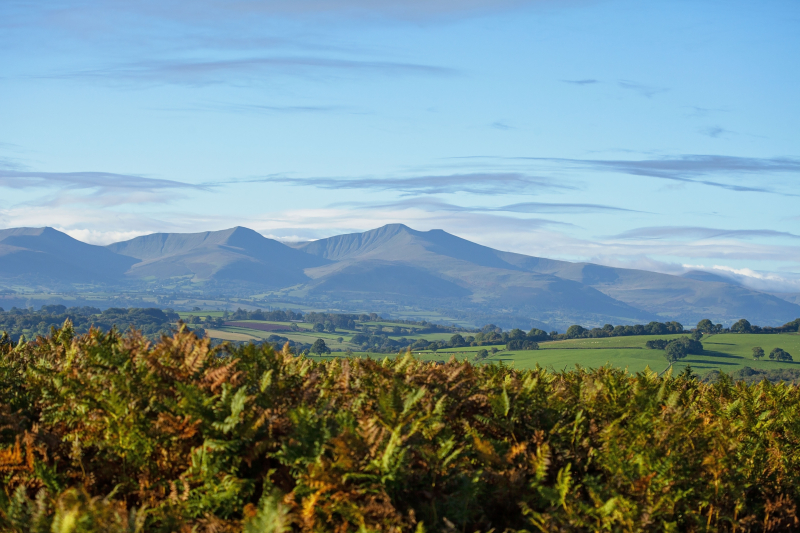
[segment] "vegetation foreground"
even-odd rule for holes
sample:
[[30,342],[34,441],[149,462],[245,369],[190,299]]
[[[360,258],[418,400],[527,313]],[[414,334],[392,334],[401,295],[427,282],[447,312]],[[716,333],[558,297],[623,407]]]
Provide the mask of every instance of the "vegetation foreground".
[[69,325],[29,344],[0,341],[0,530],[25,532],[428,531],[599,531],[783,531],[800,529],[796,516],[800,490],[800,395],[796,386],[734,383],[724,377],[714,384],[703,384],[688,375],[658,377],[653,371],[633,375],[607,367],[559,372],[452,361],[441,366],[412,358],[315,361],[263,345],[210,347],[209,341],[184,330],[155,344],[139,334],[93,331],[78,337]]

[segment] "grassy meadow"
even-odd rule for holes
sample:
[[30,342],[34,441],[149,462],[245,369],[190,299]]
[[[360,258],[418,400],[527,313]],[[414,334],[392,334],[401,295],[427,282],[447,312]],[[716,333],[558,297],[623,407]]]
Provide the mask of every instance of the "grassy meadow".
[[[596,368],[606,365],[627,370],[632,373],[644,371],[647,367],[658,372],[666,369],[668,365],[661,350],[645,349],[645,342],[654,339],[674,339],[685,335],[668,335],[615,337],[599,339],[577,339],[539,343],[540,350],[507,351],[500,345],[497,352],[483,361],[487,363],[502,363],[522,370],[531,369],[539,366],[557,371],[574,368],[577,364],[583,367]],[[713,370],[729,373],[747,366],[756,369],[793,368],[800,369],[800,334],[792,333],[773,335],[724,333],[705,337],[702,341],[705,353],[701,355],[690,355],[674,365],[677,372],[689,364],[696,373],[701,375]],[[436,352],[424,351],[414,351],[423,360],[446,360],[453,355],[457,360],[473,359],[479,350],[493,348],[490,346],[453,348]],[[768,355],[774,347],[781,347],[795,357],[795,362],[774,362],[766,357],[760,361],[752,360],[752,349],[755,345],[762,347]]]
[[[473,360],[479,350],[496,348],[497,352],[484,359],[484,363],[502,363],[523,370],[541,367],[557,371],[573,368],[577,365],[592,368],[608,365],[635,373],[649,368],[659,372],[666,369],[668,365],[661,350],[645,349],[645,342],[654,339],[674,339],[686,334],[648,335],[541,342],[539,350],[507,351],[504,346],[490,346],[450,348],[434,352],[427,350],[414,350],[415,356],[424,361],[443,361],[454,357],[458,360]],[[674,365],[676,372],[688,365],[700,376],[714,370],[730,373],[746,366],[762,370],[778,368],[800,368],[800,334],[789,333],[776,335],[725,333],[703,337],[704,355],[690,355]],[[362,330],[337,329],[334,333],[313,331],[313,324],[270,321],[238,320],[256,324],[295,325],[300,331],[270,332],[241,327],[227,326],[206,330],[211,338],[233,341],[256,341],[263,340],[274,334],[302,343],[310,344],[321,337],[332,350],[351,351],[355,357],[385,358],[386,354],[360,352],[359,346],[349,341]],[[386,334],[391,340],[424,338],[430,341],[449,340],[453,333],[415,333],[422,327],[384,320],[366,324],[375,333]],[[762,347],[767,355],[774,347],[781,347],[795,357],[796,362],[774,362],[765,357],[762,361],[752,360],[752,349],[755,345]],[[182,317],[191,315],[216,317],[215,311],[181,312]],[[394,326],[415,332],[408,334],[392,334]],[[343,355],[335,352],[326,358],[337,358]]]

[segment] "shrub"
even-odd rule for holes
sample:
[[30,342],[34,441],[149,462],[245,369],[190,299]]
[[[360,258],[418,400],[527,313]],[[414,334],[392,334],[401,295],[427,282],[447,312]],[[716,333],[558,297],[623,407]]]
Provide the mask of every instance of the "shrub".
[[547,531],[796,531],[800,494],[800,391],[785,385],[733,383],[722,374],[716,384],[648,372],[633,375],[607,367],[560,372],[458,362],[434,365],[412,358],[310,360],[264,345],[214,347],[185,330],[154,344],[138,334],[92,332],[75,338],[69,323],[49,337],[14,346],[0,345],[0,531],[80,531],[215,532],[298,531]]
[[539,346],[536,342],[530,340],[524,339],[516,339],[508,342],[506,346],[507,350],[538,350]]
[[655,349],[664,350],[669,342],[664,339],[656,339],[654,340],[650,340],[646,341],[645,346],[649,349]]

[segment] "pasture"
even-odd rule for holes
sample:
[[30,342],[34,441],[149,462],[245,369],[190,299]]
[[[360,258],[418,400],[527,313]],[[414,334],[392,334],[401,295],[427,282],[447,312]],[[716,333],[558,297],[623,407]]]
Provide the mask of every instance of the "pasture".
[[[577,365],[594,368],[607,364],[633,372],[643,371],[647,367],[660,372],[668,366],[662,350],[651,350],[644,348],[645,341],[657,338],[672,339],[681,335],[618,337],[603,339],[581,339],[541,343],[540,350],[529,351],[499,352],[485,362],[502,362],[523,369],[533,368],[537,365],[556,370],[570,369]],[[704,354],[688,356],[674,365],[676,373],[689,364],[696,373],[701,375],[713,370],[729,373],[747,366],[757,369],[786,368],[800,368],[800,334],[765,335],[726,333],[703,337]],[[792,354],[796,362],[774,362],[766,357],[759,362],[752,359],[752,349],[755,345],[762,347],[768,355],[774,347],[780,347]]]
[[[539,350],[506,351],[503,346],[496,346],[498,352],[483,360],[484,363],[501,363],[521,369],[529,369],[538,366],[554,370],[570,369],[577,366],[596,368],[607,364],[633,372],[639,372],[648,367],[652,370],[660,372],[668,366],[663,351],[646,349],[645,344],[648,340],[677,338],[685,335],[657,335],[653,336],[636,336],[542,342]],[[800,369],[800,334],[765,335],[727,333],[703,337],[704,354],[688,356],[674,365],[676,373],[689,364],[696,373],[701,375],[713,370],[729,373],[747,366],[755,369],[792,368]],[[492,346],[472,347],[450,348],[433,353],[429,351],[415,351],[418,357],[425,359],[447,359],[453,354],[458,359],[473,359],[480,349],[491,350]],[[760,361],[752,360],[752,349],[755,345],[762,347],[768,355],[773,348],[780,347],[794,356],[796,362],[774,362],[766,357]]]
[[[496,348],[497,352],[482,360],[483,364],[500,363],[528,370],[537,366],[559,371],[573,368],[577,365],[594,368],[607,365],[639,373],[647,368],[661,373],[668,365],[662,350],[645,349],[645,342],[653,339],[674,339],[685,335],[677,335],[633,336],[541,342],[539,350],[506,351],[504,346],[492,346],[449,348],[437,352],[414,350],[414,355],[423,360],[447,360],[453,355],[459,360],[467,359],[473,361],[479,350]],[[676,372],[688,365],[699,375],[715,370],[731,373],[746,366],[763,370],[778,368],[800,368],[800,334],[782,334],[776,335],[723,333],[702,338],[704,349],[703,355],[690,355],[673,365]],[[359,352],[359,346],[349,342],[353,336],[362,332],[360,328],[356,330],[337,329],[334,333],[313,331],[313,324],[270,321],[238,321],[238,326],[227,326],[207,330],[209,337],[234,341],[263,340],[274,334],[299,342],[309,344],[321,337],[332,350],[352,350],[355,357],[385,358],[386,354]],[[431,333],[393,334],[392,327],[416,330],[420,327],[388,321],[365,322],[371,333],[383,334],[393,339],[425,339],[429,341],[449,340],[453,333]],[[761,346],[768,355],[773,348],[780,347],[794,356],[796,362],[774,362],[766,357],[760,361],[752,360],[752,348],[756,346]],[[295,326],[299,331],[268,332],[247,327],[247,323]],[[183,313],[206,317],[209,312]],[[335,353],[332,357],[342,356]]]

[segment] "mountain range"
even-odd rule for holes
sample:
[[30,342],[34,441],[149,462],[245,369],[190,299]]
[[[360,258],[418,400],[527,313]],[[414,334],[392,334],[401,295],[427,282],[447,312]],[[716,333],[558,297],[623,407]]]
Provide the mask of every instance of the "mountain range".
[[105,246],[88,245],[52,228],[20,228],[0,230],[0,287],[26,287],[54,291],[70,287],[95,287],[103,290],[188,286],[209,291],[270,295],[315,303],[319,307],[380,311],[382,306],[409,307],[497,319],[497,323],[525,320],[532,324],[562,329],[572,323],[587,325],[639,323],[654,320],[677,320],[690,325],[705,317],[726,324],[744,318],[761,325],[779,325],[800,316],[800,304],[750,289],[709,272],[694,271],[678,276],[639,270],[553,260],[497,250],[468,241],[441,230],[417,231],[401,224],[391,224],[371,231],[341,235],[305,243],[281,243],[242,226],[221,231],[184,234],[174,233],[152,234]]

